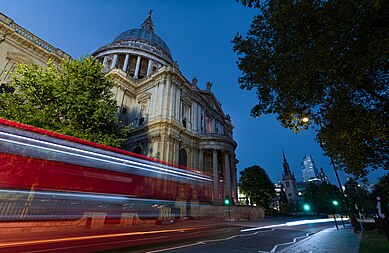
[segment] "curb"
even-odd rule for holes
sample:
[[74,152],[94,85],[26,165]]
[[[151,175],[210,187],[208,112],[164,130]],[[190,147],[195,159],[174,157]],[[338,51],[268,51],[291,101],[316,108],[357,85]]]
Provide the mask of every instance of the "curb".
[[297,242],[280,250],[281,251],[275,251],[278,253],[284,253],[291,252],[290,249],[299,245],[305,242],[322,233],[330,230],[334,230],[336,228],[329,228],[322,230],[309,236],[308,237]]

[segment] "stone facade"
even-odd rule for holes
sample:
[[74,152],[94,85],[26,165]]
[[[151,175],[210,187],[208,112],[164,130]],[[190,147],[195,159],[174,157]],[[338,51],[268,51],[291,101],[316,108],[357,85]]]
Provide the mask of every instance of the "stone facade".
[[229,115],[225,115],[220,104],[211,90],[212,83],[207,82],[205,91],[197,87],[197,79],[187,80],[174,62],[169,49],[162,39],[154,33],[154,25],[150,14],[139,29],[131,29],[120,34],[113,42],[98,49],[92,55],[104,65],[104,70],[118,85],[114,90],[115,98],[118,102],[119,114],[124,122],[133,123],[135,129],[127,144],[127,150],[137,153],[194,169],[202,173],[209,173],[213,178],[213,200],[220,203],[227,194],[237,200],[236,189],[236,167],[235,150],[237,145],[233,138],[233,127]]
[[15,64],[20,63],[29,64],[33,62],[39,65],[44,66],[47,62],[49,58],[53,60],[53,62],[59,64],[62,58],[70,59],[70,56],[61,50],[56,48],[20,26],[16,24],[13,20],[1,13],[0,14],[0,82],[2,85],[7,84],[10,80],[10,73],[15,69]]
[[[118,105],[118,114],[123,122],[134,125],[134,130],[125,148],[130,151],[187,167],[196,170],[200,173],[207,173],[213,177],[212,198],[214,203],[220,203],[227,194],[237,200],[236,185],[236,165],[235,150],[237,145],[233,138],[233,127],[229,115],[224,114],[220,104],[211,90],[213,84],[207,81],[205,90],[200,89],[197,85],[197,78],[189,81],[185,78],[173,60],[169,49],[163,40],[155,34],[150,12],[148,17],[139,29],[131,29],[122,33],[111,43],[96,50],[92,55],[104,65],[103,71],[114,80],[117,85],[113,90],[114,97]],[[50,57],[58,65],[62,58],[71,58],[67,54],[44,41],[25,29],[15,24],[13,20],[0,13],[0,80],[3,85],[10,81],[10,74],[16,63],[34,63],[44,66]]]

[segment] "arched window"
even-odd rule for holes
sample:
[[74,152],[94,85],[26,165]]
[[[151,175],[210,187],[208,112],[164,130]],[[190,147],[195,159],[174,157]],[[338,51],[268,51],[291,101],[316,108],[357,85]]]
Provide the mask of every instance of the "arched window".
[[179,165],[186,167],[187,165],[187,154],[184,148],[182,148],[181,150],[180,148],[179,155]]
[[142,150],[140,146],[137,146],[133,151],[133,153],[140,154],[142,154]]

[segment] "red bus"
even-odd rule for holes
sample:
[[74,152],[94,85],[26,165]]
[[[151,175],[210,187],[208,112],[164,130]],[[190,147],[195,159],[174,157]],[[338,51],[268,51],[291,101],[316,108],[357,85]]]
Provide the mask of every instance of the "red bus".
[[6,120],[0,118],[0,220],[39,220],[78,219],[86,212],[105,212],[110,216],[114,217],[129,211],[138,213],[141,218],[155,218],[158,214],[155,209],[159,205],[176,208],[177,200],[181,203],[186,202],[190,211],[190,205],[211,202],[211,188],[212,180],[210,176],[175,165],[122,150],[106,146],[26,125]]

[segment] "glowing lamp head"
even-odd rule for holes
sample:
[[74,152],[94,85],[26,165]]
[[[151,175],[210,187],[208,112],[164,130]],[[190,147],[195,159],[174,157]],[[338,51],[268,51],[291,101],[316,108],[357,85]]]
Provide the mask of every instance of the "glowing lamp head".
[[305,117],[302,118],[302,122],[307,123],[311,120],[309,118],[305,116]]
[[225,204],[223,205],[229,206],[231,203],[229,196],[226,196],[224,199],[223,203]]

